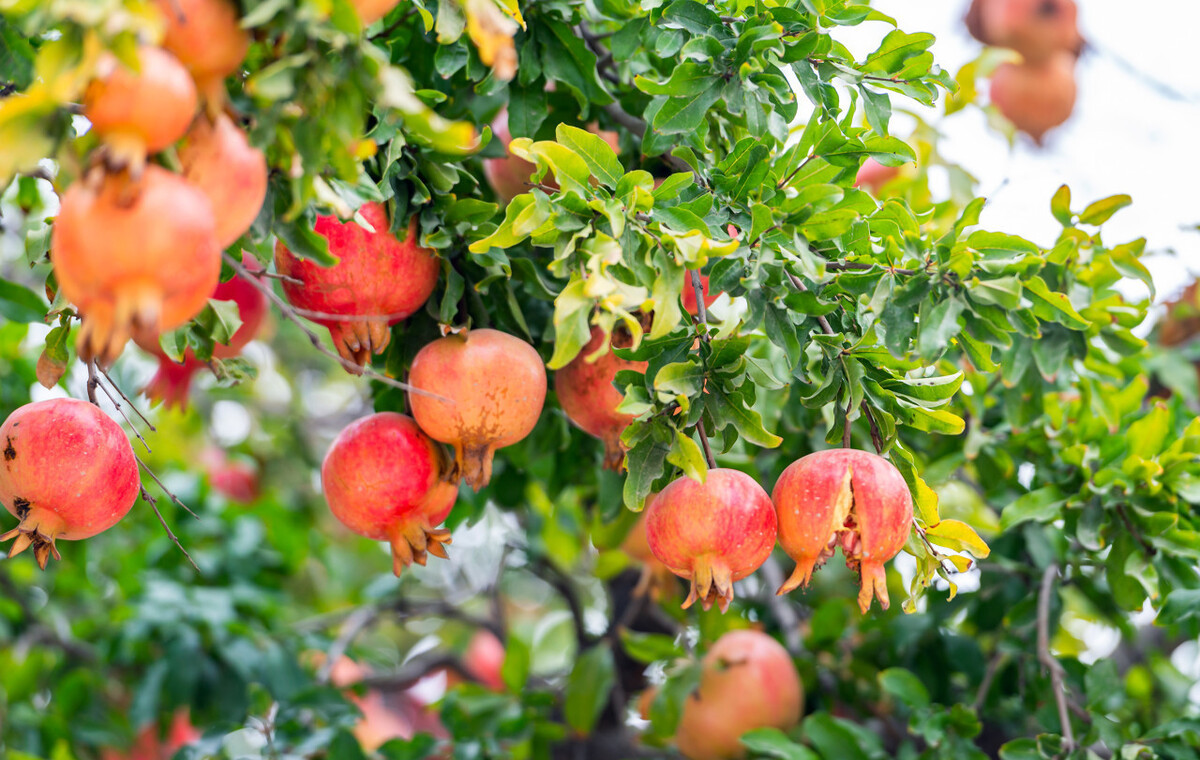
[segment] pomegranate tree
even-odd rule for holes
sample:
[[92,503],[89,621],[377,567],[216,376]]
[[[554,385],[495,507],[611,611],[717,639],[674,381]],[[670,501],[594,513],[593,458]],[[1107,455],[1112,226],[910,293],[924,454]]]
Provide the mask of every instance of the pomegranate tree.
[[90,403],[73,399],[53,399],[24,405],[13,412],[0,427],[3,465],[0,469],[0,501],[20,521],[17,527],[0,536],[0,541],[15,539],[8,556],[12,557],[31,547],[39,566],[44,569],[50,556],[61,559],[55,541],[87,539],[112,527],[129,512],[141,488],[138,467],[131,445],[119,425]]
[[176,58],[161,48],[143,46],[137,51],[139,69],[135,71],[126,67],[110,54],[104,54],[97,66],[97,76],[89,85],[84,96],[83,113],[105,144],[110,163],[116,167],[128,164],[140,168],[147,153],[159,152],[183,136],[194,116],[198,105],[196,88],[188,72]]
[[257,216],[265,199],[267,187],[267,166],[262,152],[250,146],[244,133],[236,127],[228,116],[219,113],[213,120],[203,115],[194,122],[179,149],[179,159],[185,179],[204,193],[212,204],[215,219],[217,243],[225,249],[247,231]]
[[[267,316],[268,306],[266,298],[259,289],[238,275],[226,282],[218,284],[211,294],[211,299],[219,301],[232,301],[237,304],[242,323],[226,344],[216,343],[213,348],[213,357],[217,359],[234,358],[258,334]],[[135,340],[141,348],[159,358],[159,369],[142,392],[154,403],[162,402],[168,407],[185,408],[189,397],[191,379],[194,374],[208,365],[197,358],[190,347],[186,350],[184,360],[181,364],[168,357],[157,340],[150,342],[142,335]],[[257,264],[252,257],[245,253],[242,264],[248,266]]]
[[[616,373],[622,370],[645,371],[648,362],[620,359],[605,344],[605,336],[601,328],[593,325],[590,339],[578,356],[555,374],[555,390],[564,412],[576,426],[601,440],[605,448],[604,468],[618,471],[622,467],[625,453],[619,437],[635,416],[616,411],[625,394],[613,385]],[[628,333],[614,334],[612,346],[627,347],[631,342]]]
[[779,590],[780,595],[808,583],[813,572],[832,556],[840,545],[848,567],[860,573],[861,589],[857,600],[864,615],[876,596],[885,610],[889,605],[884,564],[899,552],[909,536],[913,517],[911,494],[901,473],[884,458],[869,452],[845,448],[814,452],[794,462],[785,469],[777,482],[772,496],[778,515],[780,546],[798,563],[795,571]]
[[165,22],[165,34],[161,45],[176,56],[193,77],[201,94],[209,104],[211,113],[218,112],[225,99],[223,80],[235,72],[245,57],[250,43],[249,33],[240,28],[237,8],[232,0],[156,0]]
[[412,386],[440,397],[410,392],[408,398],[413,415],[423,431],[436,440],[453,445],[458,467],[465,481],[477,492],[490,481],[494,451],[522,440],[535,426],[542,410],[546,392],[546,378],[544,364],[534,347],[516,337],[493,329],[478,329],[445,336],[424,346],[414,359],[408,379]]
[[697,690],[685,700],[674,742],[681,753],[692,760],[728,760],[745,757],[746,753],[739,740],[746,732],[761,728],[775,728],[786,731],[798,723],[802,713],[803,689],[793,661],[783,646],[767,634],[753,630],[734,630],[721,636],[703,658],[701,679]]
[[374,229],[370,230],[352,221],[342,222],[333,216],[318,216],[314,230],[328,241],[330,253],[340,260],[333,267],[326,267],[298,258],[280,241],[276,243],[275,260],[279,273],[300,283],[284,280],[283,289],[290,302],[315,321],[329,328],[335,347],[343,358],[362,367],[369,362],[371,353],[382,353],[390,339],[389,326],[409,316],[424,304],[436,285],[440,262],[431,250],[419,246],[416,216],[410,220],[405,238],[400,240],[390,233],[387,215],[383,204],[372,202],[360,207],[359,213]]
[[211,206],[202,193],[175,174],[151,164],[136,182],[125,172],[88,178],[72,185],[63,196],[52,234],[50,256],[62,294],[75,305],[83,320],[77,343],[80,358],[112,363],[132,335],[145,344],[156,343],[161,333],[182,326],[201,310],[217,284],[220,271],[220,253]]
[[450,472],[450,464],[444,450],[425,435],[411,417],[391,412],[382,412],[357,420],[342,431],[334,441],[322,464],[322,485],[330,508],[335,517],[353,531],[369,538],[388,541],[392,546],[393,570],[397,576],[413,562],[424,566],[428,552],[446,559],[445,545],[451,541],[450,531],[438,527],[450,512],[457,495],[457,484]]
[[1019,130],[1026,133],[1040,146],[1047,132],[1065,122],[1073,112],[1076,96],[1076,85],[1074,71],[1076,59],[1074,53],[1060,52],[1039,63],[1005,63],[998,66],[992,76],[990,88],[991,103]]
[[704,484],[686,476],[674,480],[645,508],[647,540],[654,556],[677,575],[691,581],[690,593],[682,605],[685,609],[699,600],[706,611],[716,602],[724,613],[734,596],[733,582],[746,577],[760,567],[770,554],[776,539],[776,517],[771,501],[763,488],[750,476],[738,470],[715,468],[709,470]]

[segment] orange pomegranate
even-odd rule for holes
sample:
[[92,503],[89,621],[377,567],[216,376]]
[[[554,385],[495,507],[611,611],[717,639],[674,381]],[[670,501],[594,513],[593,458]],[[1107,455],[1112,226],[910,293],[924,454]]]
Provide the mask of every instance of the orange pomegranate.
[[997,68],[992,77],[990,91],[991,100],[998,110],[1021,131],[1029,135],[1040,146],[1046,132],[1066,121],[1072,113],[1076,97],[1076,86],[1074,74],[1075,55],[1062,51],[1039,63],[1004,63]]
[[1026,62],[1037,63],[1063,50],[1078,56],[1084,44],[1077,26],[1077,8],[1075,0],[974,0],[965,19],[971,34],[985,44],[1012,49],[1020,53]]
[[238,10],[233,0],[156,0],[166,25],[162,46],[176,56],[193,77],[201,94],[210,103],[210,112],[217,113],[225,98],[223,80],[235,72],[245,57],[250,43],[249,34],[239,26]]
[[228,116],[220,113],[214,120],[203,115],[194,122],[179,150],[179,158],[184,178],[206,195],[211,202],[215,218],[217,243],[225,249],[248,230],[262,207],[267,191],[267,167],[263,152],[250,146],[244,133],[235,126]]
[[367,26],[381,19],[393,8],[398,4],[399,0],[350,0],[350,3],[354,8],[363,26]]

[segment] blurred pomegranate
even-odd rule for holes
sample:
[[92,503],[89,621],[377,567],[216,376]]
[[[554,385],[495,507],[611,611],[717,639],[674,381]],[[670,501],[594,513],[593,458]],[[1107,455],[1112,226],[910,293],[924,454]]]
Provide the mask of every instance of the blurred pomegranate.
[[1019,130],[1029,135],[1040,146],[1045,134],[1051,129],[1064,123],[1072,114],[1076,97],[1074,69],[1076,58],[1073,53],[1061,52],[1038,63],[1005,63],[996,68],[991,80],[990,96],[993,104]]
[[965,19],[969,32],[984,44],[1016,50],[1029,63],[1041,62],[1064,50],[1078,57],[1085,44],[1077,28],[1077,8],[1074,0],[974,0]]

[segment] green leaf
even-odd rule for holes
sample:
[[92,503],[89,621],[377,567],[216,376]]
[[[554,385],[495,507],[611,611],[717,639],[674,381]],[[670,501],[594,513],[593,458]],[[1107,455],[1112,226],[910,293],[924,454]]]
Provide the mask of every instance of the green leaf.
[[1015,310],[1020,306],[1023,289],[1020,280],[1014,276],[1007,276],[983,280],[974,277],[968,283],[968,294],[972,299],[980,302],[999,306],[1008,310]]
[[1042,278],[1035,275],[1024,282],[1025,291],[1033,302],[1038,316],[1048,318],[1074,330],[1085,330],[1092,324],[1079,314],[1065,294],[1050,290]]
[[638,661],[647,664],[659,661],[672,661],[681,657],[686,654],[680,645],[676,643],[675,637],[663,634],[645,633],[630,630],[626,628],[620,628],[619,632],[622,643],[622,647],[626,654]]
[[651,128],[665,135],[683,134],[697,130],[703,123],[709,109],[720,98],[721,90],[716,87],[712,87],[684,96],[672,97],[664,101],[660,100],[655,101],[662,103],[652,119]]
[[624,170],[611,146],[602,138],[590,132],[565,124],[560,124],[555,132],[559,142],[583,159],[591,173],[603,184],[614,189],[624,174]]
[[1119,194],[1097,201],[1087,206],[1079,216],[1079,223],[1098,226],[1105,222],[1121,209],[1131,205],[1132,199],[1129,195]]
[[233,301],[220,301],[211,298],[205,307],[196,318],[196,322],[204,328],[214,341],[223,344],[228,344],[237,330],[242,324],[237,303]]
[[0,279],[0,315],[12,322],[31,323],[41,323],[49,308],[44,299],[28,288],[15,282],[5,279]]
[[1071,192],[1069,187],[1065,183],[1057,189],[1051,201],[1051,211],[1053,216],[1065,227],[1072,226],[1073,218],[1073,214],[1070,209],[1071,197]]
[[609,694],[615,681],[613,654],[608,643],[604,642],[582,653],[576,661],[565,687],[564,716],[568,725],[581,735],[588,735],[609,699]]
[[777,728],[770,727],[751,730],[741,736],[740,742],[750,752],[752,756],[770,758],[778,760],[820,760],[819,756],[805,746],[795,743]]
[[675,67],[669,79],[664,82],[657,82],[640,75],[634,77],[634,85],[644,93],[656,96],[690,96],[717,87],[721,80],[714,72],[711,65],[702,65],[688,60]]
[[941,404],[951,399],[962,385],[964,377],[962,371],[952,375],[922,378],[898,378],[888,379],[881,382],[882,387],[889,389],[898,394],[907,396],[923,402]]
[[769,432],[764,428],[762,418],[758,412],[745,406],[744,399],[740,393],[732,394],[719,390],[713,390],[708,398],[717,409],[713,416],[722,418],[723,424],[716,425],[719,431],[727,424],[732,424],[742,438],[758,446],[765,448],[774,448],[780,445],[783,439]]
[[673,444],[666,460],[681,469],[685,475],[701,483],[706,481],[708,469],[704,455],[699,446],[689,435],[680,430],[676,430]]
[[1067,499],[1056,486],[1047,486],[1040,489],[1024,494],[1003,509],[1000,522],[1001,528],[1005,530],[1026,521],[1048,522],[1061,516],[1061,511]]
[[515,694],[521,694],[524,690],[529,676],[531,665],[531,654],[528,646],[517,637],[509,635],[505,648],[505,655],[500,672],[502,680],[509,691]]
[[818,712],[807,717],[804,721],[802,729],[803,734],[823,758],[842,760],[870,760],[870,755],[861,747],[859,739],[851,725],[824,712]]
[[911,709],[926,707],[930,704],[930,697],[928,691],[922,683],[911,671],[897,667],[882,670],[877,677],[881,688],[887,693]]

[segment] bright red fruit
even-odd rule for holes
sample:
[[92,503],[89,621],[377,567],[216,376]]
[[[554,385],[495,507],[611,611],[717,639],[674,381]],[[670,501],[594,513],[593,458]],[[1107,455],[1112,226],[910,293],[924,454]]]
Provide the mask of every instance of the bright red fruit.
[[364,367],[369,361],[371,353],[382,353],[390,339],[389,327],[420,309],[436,286],[440,262],[433,252],[418,245],[418,224],[415,216],[410,220],[405,238],[399,241],[391,232],[383,204],[371,202],[361,207],[358,212],[374,229],[373,233],[353,221],[343,222],[332,216],[318,216],[314,231],[327,239],[330,253],[340,261],[329,268],[297,257],[280,241],[276,243],[275,258],[278,273],[303,282],[298,284],[284,280],[283,289],[290,302],[299,309],[310,312],[313,320],[328,327],[339,354],[348,361]]
[[438,527],[450,512],[457,495],[457,483],[450,475],[450,464],[444,450],[423,433],[411,417],[391,412],[382,412],[357,420],[342,431],[334,441],[322,464],[322,485],[330,508],[335,517],[353,531],[369,538],[389,541],[392,548],[393,570],[396,575],[414,562],[424,566],[428,552],[446,559],[444,544],[451,542],[450,531]]
[[858,601],[864,615],[876,596],[885,610],[889,605],[884,564],[899,552],[910,534],[913,513],[911,495],[903,476],[889,461],[870,452],[845,448],[814,452],[787,466],[777,482],[772,496],[778,515],[780,545],[798,563],[795,571],[779,590],[780,595],[808,583],[814,570],[825,562],[840,544],[849,568],[860,572],[861,586]]
[[704,484],[685,476],[674,480],[645,508],[647,539],[654,556],[677,575],[691,581],[690,593],[682,605],[685,609],[699,600],[706,611],[716,601],[724,612],[734,597],[733,582],[746,577],[763,564],[774,546],[777,532],[775,511],[765,490],[750,476],[738,470],[717,468],[709,470]]
[[974,0],[966,17],[967,28],[972,35],[986,44],[1015,50],[1029,63],[1041,62],[1058,52],[1064,51],[1078,56],[1084,44],[1077,27],[1077,7],[1074,0]]
[[[228,281],[218,284],[210,298],[219,301],[234,301],[237,305],[242,323],[227,344],[215,343],[212,355],[219,360],[238,356],[243,348],[257,335],[265,320],[268,308],[266,298],[259,289],[238,275]],[[166,355],[157,340],[151,342],[140,336],[136,341],[141,348],[159,358],[159,370],[141,392],[155,403],[163,403],[169,408],[184,409],[187,404],[193,374],[209,365],[197,359],[191,347],[186,350],[184,363],[177,363]],[[243,265],[257,268],[257,262],[248,255],[243,255]]]
[[995,107],[1021,131],[1029,135],[1038,146],[1042,144],[1045,133],[1066,121],[1073,111],[1076,97],[1076,84],[1074,75],[1075,55],[1063,52],[1038,63],[1005,63],[996,68],[991,80],[990,97]]
[[505,687],[501,672],[506,654],[505,645],[489,630],[479,629],[472,637],[463,656],[463,665],[481,684],[494,691],[504,691]]
[[139,493],[140,478],[133,450],[120,426],[93,405],[76,399],[53,399],[27,404],[14,411],[0,427],[3,465],[0,469],[0,499],[7,510],[21,521],[18,526],[0,537],[0,541],[15,539],[9,553],[10,558],[32,546],[37,563],[44,569],[50,556],[60,559],[55,540],[84,540],[112,527],[129,512]]
[[239,26],[238,12],[233,0],[156,0],[166,23],[163,47],[173,53],[192,75],[200,92],[218,111],[225,98],[223,80],[236,71],[247,53],[250,41],[249,34]]
[[62,294],[76,306],[83,319],[77,346],[81,359],[97,358],[106,365],[117,358],[130,336],[149,344],[156,343],[161,333],[181,326],[200,312],[219,280],[220,260],[211,205],[202,193],[177,175],[151,164],[136,183],[126,173],[106,174],[96,183],[90,177],[71,185],[62,198],[60,211],[54,222],[50,255]]
[[458,468],[466,482],[477,491],[490,481],[494,451],[522,440],[535,426],[542,410],[546,392],[545,367],[536,350],[523,340],[497,330],[480,329],[446,336],[423,346],[413,361],[408,382],[416,388],[441,396],[445,401],[420,393],[409,392],[408,397],[413,416],[422,429],[434,439],[454,446]]
[[680,752],[691,760],[729,760],[746,757],[746,751],[738,740],[745,732],[761,728],[775,728],[786,731],[799,723],[803,705],[803,690],[794,663],[785,648],[767,634],[752,630],[735,630],[722,635],[704,657],[700,686],[684,703],[675,741]]
[[[614,387],[613,382],[616,373],[622,370],[645,371],[648,362],[625,360],[618,357],[605,344],[605,337],[601,328],[594,326],[591,331],[591,338],[576,358],[555,373],[555,387],[558,400],[569,419],[581,429],[603,441],[605,449],[604,468],[618,471],[623,465],[625,451],[620,439],[622,432],[635,417],[615,411],[623,399],[623,392]],[[628,335],[620,336],[614,333],[612,346],[625,347],[629,345]],[[597,357],[592,356],[603,347],[605,352]]]
[[245,136],[225,114],[218,114],[214,121],[203,115],[196,120],[187,134],[178,152],[184,178],[206,195],[212,204],[216,225],[217,243],[225,249],[248,230],[261,209],[267,190],[267,167],[263,153],[249,145]]
[[213,447],[205,450],[201,458],[213,489],[232,501],[242,504],[248,504],[256,500],[259,494],[259,474],[255,467],[243,461],[230,459],[223,450]]

